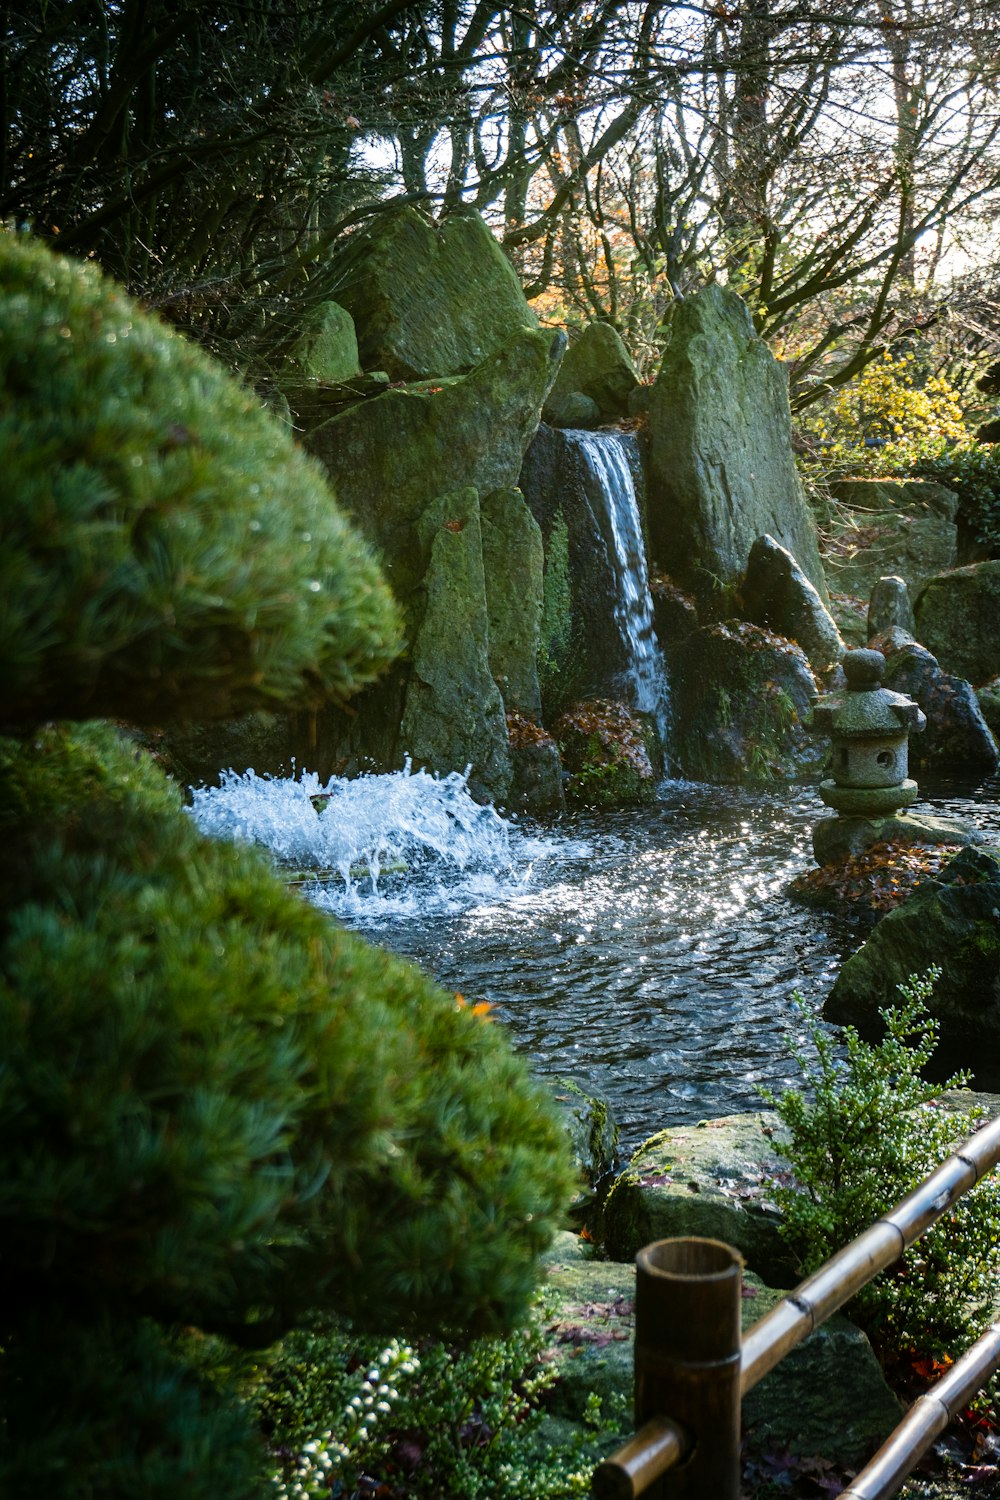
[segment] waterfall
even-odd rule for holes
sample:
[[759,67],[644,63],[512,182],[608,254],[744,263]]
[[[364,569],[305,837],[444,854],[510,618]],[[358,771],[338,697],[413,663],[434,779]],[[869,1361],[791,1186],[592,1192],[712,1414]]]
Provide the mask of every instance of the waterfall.
[[597,516],[604,531],[614,585],[614,620],[621,642],[626,668],[619,688],[632,707],[651,718],[665,747],[669,728],[669,698],[664,659],[655,632],[645,549],[633,476],[624,439],[620,434],[574,431],[563,434],[577,446],[592,484],[588,486]]

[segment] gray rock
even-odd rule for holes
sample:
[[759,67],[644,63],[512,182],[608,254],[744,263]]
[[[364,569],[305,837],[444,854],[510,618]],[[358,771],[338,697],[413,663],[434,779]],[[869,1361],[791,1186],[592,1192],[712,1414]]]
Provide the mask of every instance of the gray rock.
[[[855,1465],[866,1459],[898,1422],[902,1407],[886,1384],[866,1336],[839,1313],[795,1349],[743,1400],[743,1428],[754,1440],[804,1456],[817,1455],[840,1464]],[[552,1410],[565,1420],[581,1422],[592,1394],[598,1394],[604,1414],[631,1405],[633,1387],[635,1266],[588,1259],[576,1235],[560,1234],[547,1257],[546,1298],[552,1309],[547,1325],[550,1358],[560,1376],[549,1397]],[[744,1334],[771,1309],[783,1293],[766,1286],[751,1270],[743,1274],[742,1322]]]
[[518,488],[507,488],[483,497],[480,505],[483,556],[489,628],[489,662],[507,711],[517,711],[536,721],[541,713],[537,666],[543,599],[543,544],[541,531]]
[[672,306],[667,325],[668,342],[650,402],[649,525],[656,564],[704,598],[720,585],[735,585],[744,572],[752,543],[760,535],[770,535],[793,556],[826,603],[826,582],[820,558],[815,524],[804,498],[793,458],[786,375],[756,333],[747,307],[734,292],[715,284]]
[[951,771],[963,765],[995,766],[1000,758],[1000,749],[981,712],[974,691],[968,682],[943,671],[934,655],[897,626],[870,642],[872,647],[881,650],[886,659],[884,686],[914,699],[927,717],[926,731],[910,740],[910,755],[913,766]]
[[827,744],[807,728],[817,693],[814,679],[804,652],[793,643],[761,627],[734,619],[701,628],[689,634],[673,653],[673,751],[686,776],[711,782],[736,783],[794,779],[821,769],[828,752]]
[[545,419],[558,426],[576,425],[562,419],[561,414],[549,416],[549,409],[555,414],[564,400],[575,393],[581,393],[594,403],[598,420],[610,421],[627,414],[630,394],[640,383],[629,354],[618,332],[608,323],[592,322],[587,325],[578,338],[570,342],[546,410]]
[[530,743],[510,748],[513,778],[508,804],[512,809],[539,817],[562,812],[565,807],[564,779],[561,759],[555,741],[547,737]]
[[957,556],[956,495],[941,485],[925,481],[849,480],[833,482],[830,489],[840,504],[828,526],[823,559],[830,590],[867,600],[878,579],[891,573],[903,578],[914,596],[930,576],[955,565]]
[[430,558],[425,580],[426,605],[411,646],[411,670],[405,696],[400,733],[402,751],[411,755],[415,767],[470,769],[469,789],[502,802],[510,791],[512,776],[504,704],[490,670],[488,617],[478,497],[473,487],[438,498],[421,517],[420,534]]
[[800,645],[815,672],[839,662],[846,649],[837,626],[812,583],[807,578],[791,553],[768,535],[756,539],[751,547],[742,589],[744,607],[748,620],[769,628]]
[[833,1023],[851,1023],[867,1034],[881,1030],[879,1009],[898,1002],[898,985],[914,973],[923,973],[935,963],[942,971],[928,1006],[941,1023],[941,1040],[951,1065],[962,1064],[975,1068],[1000,1047],[1000,850],[980,846],[963,849],[945,868],[938,881],[925,881],[903,904],[882,918],[866,942],[844,965],[822,1011]]
[[980,831],[958,820],[903,810],[895,814],[871,817],[852,815],[829,816],[820,820],[814,827],[812,841],[815,859],[819,865],[832,865],[860,853],[878,843],[930,845],[963,845],[981,842],[984,837]]
[[606,1201],[602,1222],[602,1239],[608,1254],[616,1260],[631,1259],[641,1247],[661,1238],[695,1235],[719,1239],[739,1249],[752,1269],[774,1286],[785,1284],[792,1268],[789,1252],[779,1234],[780,1215],[769,1197],[769,1179],[787,1168],[768,1143],[779,1126],[776,1116],[767,1112],[726,1117],[662,1131],[643,1144],[615,1182]]
[[289,355],[290,372],[303,379],[332,384],[350,381],[361,374],[358,346],[354,322],[349,312],[336,302],[328,301],[320,305],[311,312]]
[[386,371],[394,379],[413,380],[469,372],[509,340],[519,328],[537,328],[537,318],[527,302],[513,267],[478,213],[468,209],[452,213],[438,225],[412,206],[377,216],[368,228],[359,232],[337,264],[337,298],[354,317],[363,367]]
[[867,640],[881,635],[895,626],[911,635],[915,635],[915,618],[906,582],[901,577],[890,575],[877,580],[872,590],[867,617]]
[[554,428],[588,430],[597,427],[601,420],[601,413],[597,403],[590,396],[579,390],[569,390],[557,395],[554,391],[550,396],[543,411],[544,420]]
[[944,669],[975,684],[983,683],[1000,674],[1000,558],[978,562],[938,575],[929,580],[915,603],[916,635],[938,659]]

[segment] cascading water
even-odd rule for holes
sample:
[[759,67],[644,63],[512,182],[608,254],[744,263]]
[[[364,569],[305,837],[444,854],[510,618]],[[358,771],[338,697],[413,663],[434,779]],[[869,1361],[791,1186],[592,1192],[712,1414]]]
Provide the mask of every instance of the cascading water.
[[570,431],[562,435],[578,448],[592,483],[588,484],[595,513],[604,531],[613,578],[613,613],[627,665],[621,687],[631,706],[654,720],[662,744],[666,744],[669,725],[669,700],[665,663],[655,632],[645,548],[633,475],[623,440],[619,434]]

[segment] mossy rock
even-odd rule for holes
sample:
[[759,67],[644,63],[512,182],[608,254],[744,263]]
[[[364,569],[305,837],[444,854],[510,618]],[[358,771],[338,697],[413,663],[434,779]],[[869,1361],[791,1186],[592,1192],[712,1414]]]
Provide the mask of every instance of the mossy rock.
[[624,806],[646,803],[655,799],[657,783],[640,718],[622,703],[605,700],[593,700],[576,704],[562,714],[552,728],[568,775],[565,788],[567,800],[586,806]]
[[1000,738],[1000,676],[997,676],[976,690],[979,707],[983,717],[995,738]]
[[[789,1354],[743,1401],[743,1429],[756,1445],[767,1444],[803,1456],[815,1455],[853,1466],[865,1460],[900,1420],[901,1405],[888,1387],[865,1335],[844,1316],[838,1313]],[[547,1292],[551,1311],[548,1327],[552,1359],[560,1377],[550,1399],[552,1410],[565,1419],[582,1420],[591,1392],[600,1396],[602,1412],[616,1413],[632,1401],[635,1266],[591,1259],[578,1237],[562,1233],[547,1256]],[[770,1310],[784,1293],[768,1287],[750,1271],[743,1271],[742,1325],[744,1333]]]
[[954,567],[957,557],[957,495],[941,485],[927,481],[846,479],[831,483],[831,490],[840,507],[835,507],[825,531],[823,562],[831,591],[868,599],[879,578],[893,573],[903,578],[913,597],[933,574]]
[[542,714],[537,664],[543,611],[544,571],[544,551],[541,531],[518,488],[507,488],[483,497],[480,505],[483,561],[489,629],[489,665],[508,712],[518,712],[537,720]]
[[354,317],[364,369],[386,371],[393,379],[409,381],[468,372],[490,356],[520,328],[537,328],[537,317],[528,304],[513,268],[480,215],[470,208],[452,212],[438,224],[412,206],[379,214],[356,236],[336,266],[338,299]]
[[326,301],[311,311],[291,350],[288,363],[295,378],[332,385],[350,381],[361,374],[357,337],[353,320],[349,312],[336,302]]
[[631,1259],[643,1245],[665,1237],[698,1236],[719,1239],[738,1248],[751,1269],[774,1285],[786,1285],[792,1266],[790,1254],[779,1234],[780,1216],[770,1196],[769,1179],[786,1171],[786,1164],[768,1144],[779,1124],[775,1115],[765,1112],[727,1117],[664,1130],[643,1143],[611,1188],[602,1214],[601,1237],[608,1254],[617,1260]]
[[[590,322],[576,339],[570,342],[546,408],[546,419],[561,427],[596,425],[597,421],[610,421],[627,414],[629,397],[639,380],[627,348],[616,329],[608,323]],[[591,420],[575,420],[569,408],[572,397],[581,395],[593,404]]]
[[929,580],[914,604],[917,638],[933,653],[944,670],[977,685],[995,678],[1000,671],[1000,560],[987,560],[937,575]]
[[674,753],[685,775],[694,779],[725,783],[763,782],[794,779],[815,773],[825,762],[829,746],[807,728],[818,691],[805,654],[796,644],[766,629],[738,620],[728,620],[693,631],[679,646],[673,657]]

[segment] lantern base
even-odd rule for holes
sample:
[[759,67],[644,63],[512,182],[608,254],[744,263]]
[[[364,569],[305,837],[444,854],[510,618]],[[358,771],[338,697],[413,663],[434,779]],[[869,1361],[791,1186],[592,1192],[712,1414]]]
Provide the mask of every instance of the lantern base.
[[883,787],[847,787],[839,785],[831,778],[820,783],[819,792],[822,801],[840,813],[870,817],[890,814],[914,804],[918,795],[918,785],[913,779],[907,779],[893,786]]
[[877,843],[933,845],[944,844],[961,845],[982,842],[982,832],[956,820],[933,815],[904,813],[872,816],[833,815],[822,818],[813,830],[813,851],[817,864],[822,866],[833,865],[863,852]]

